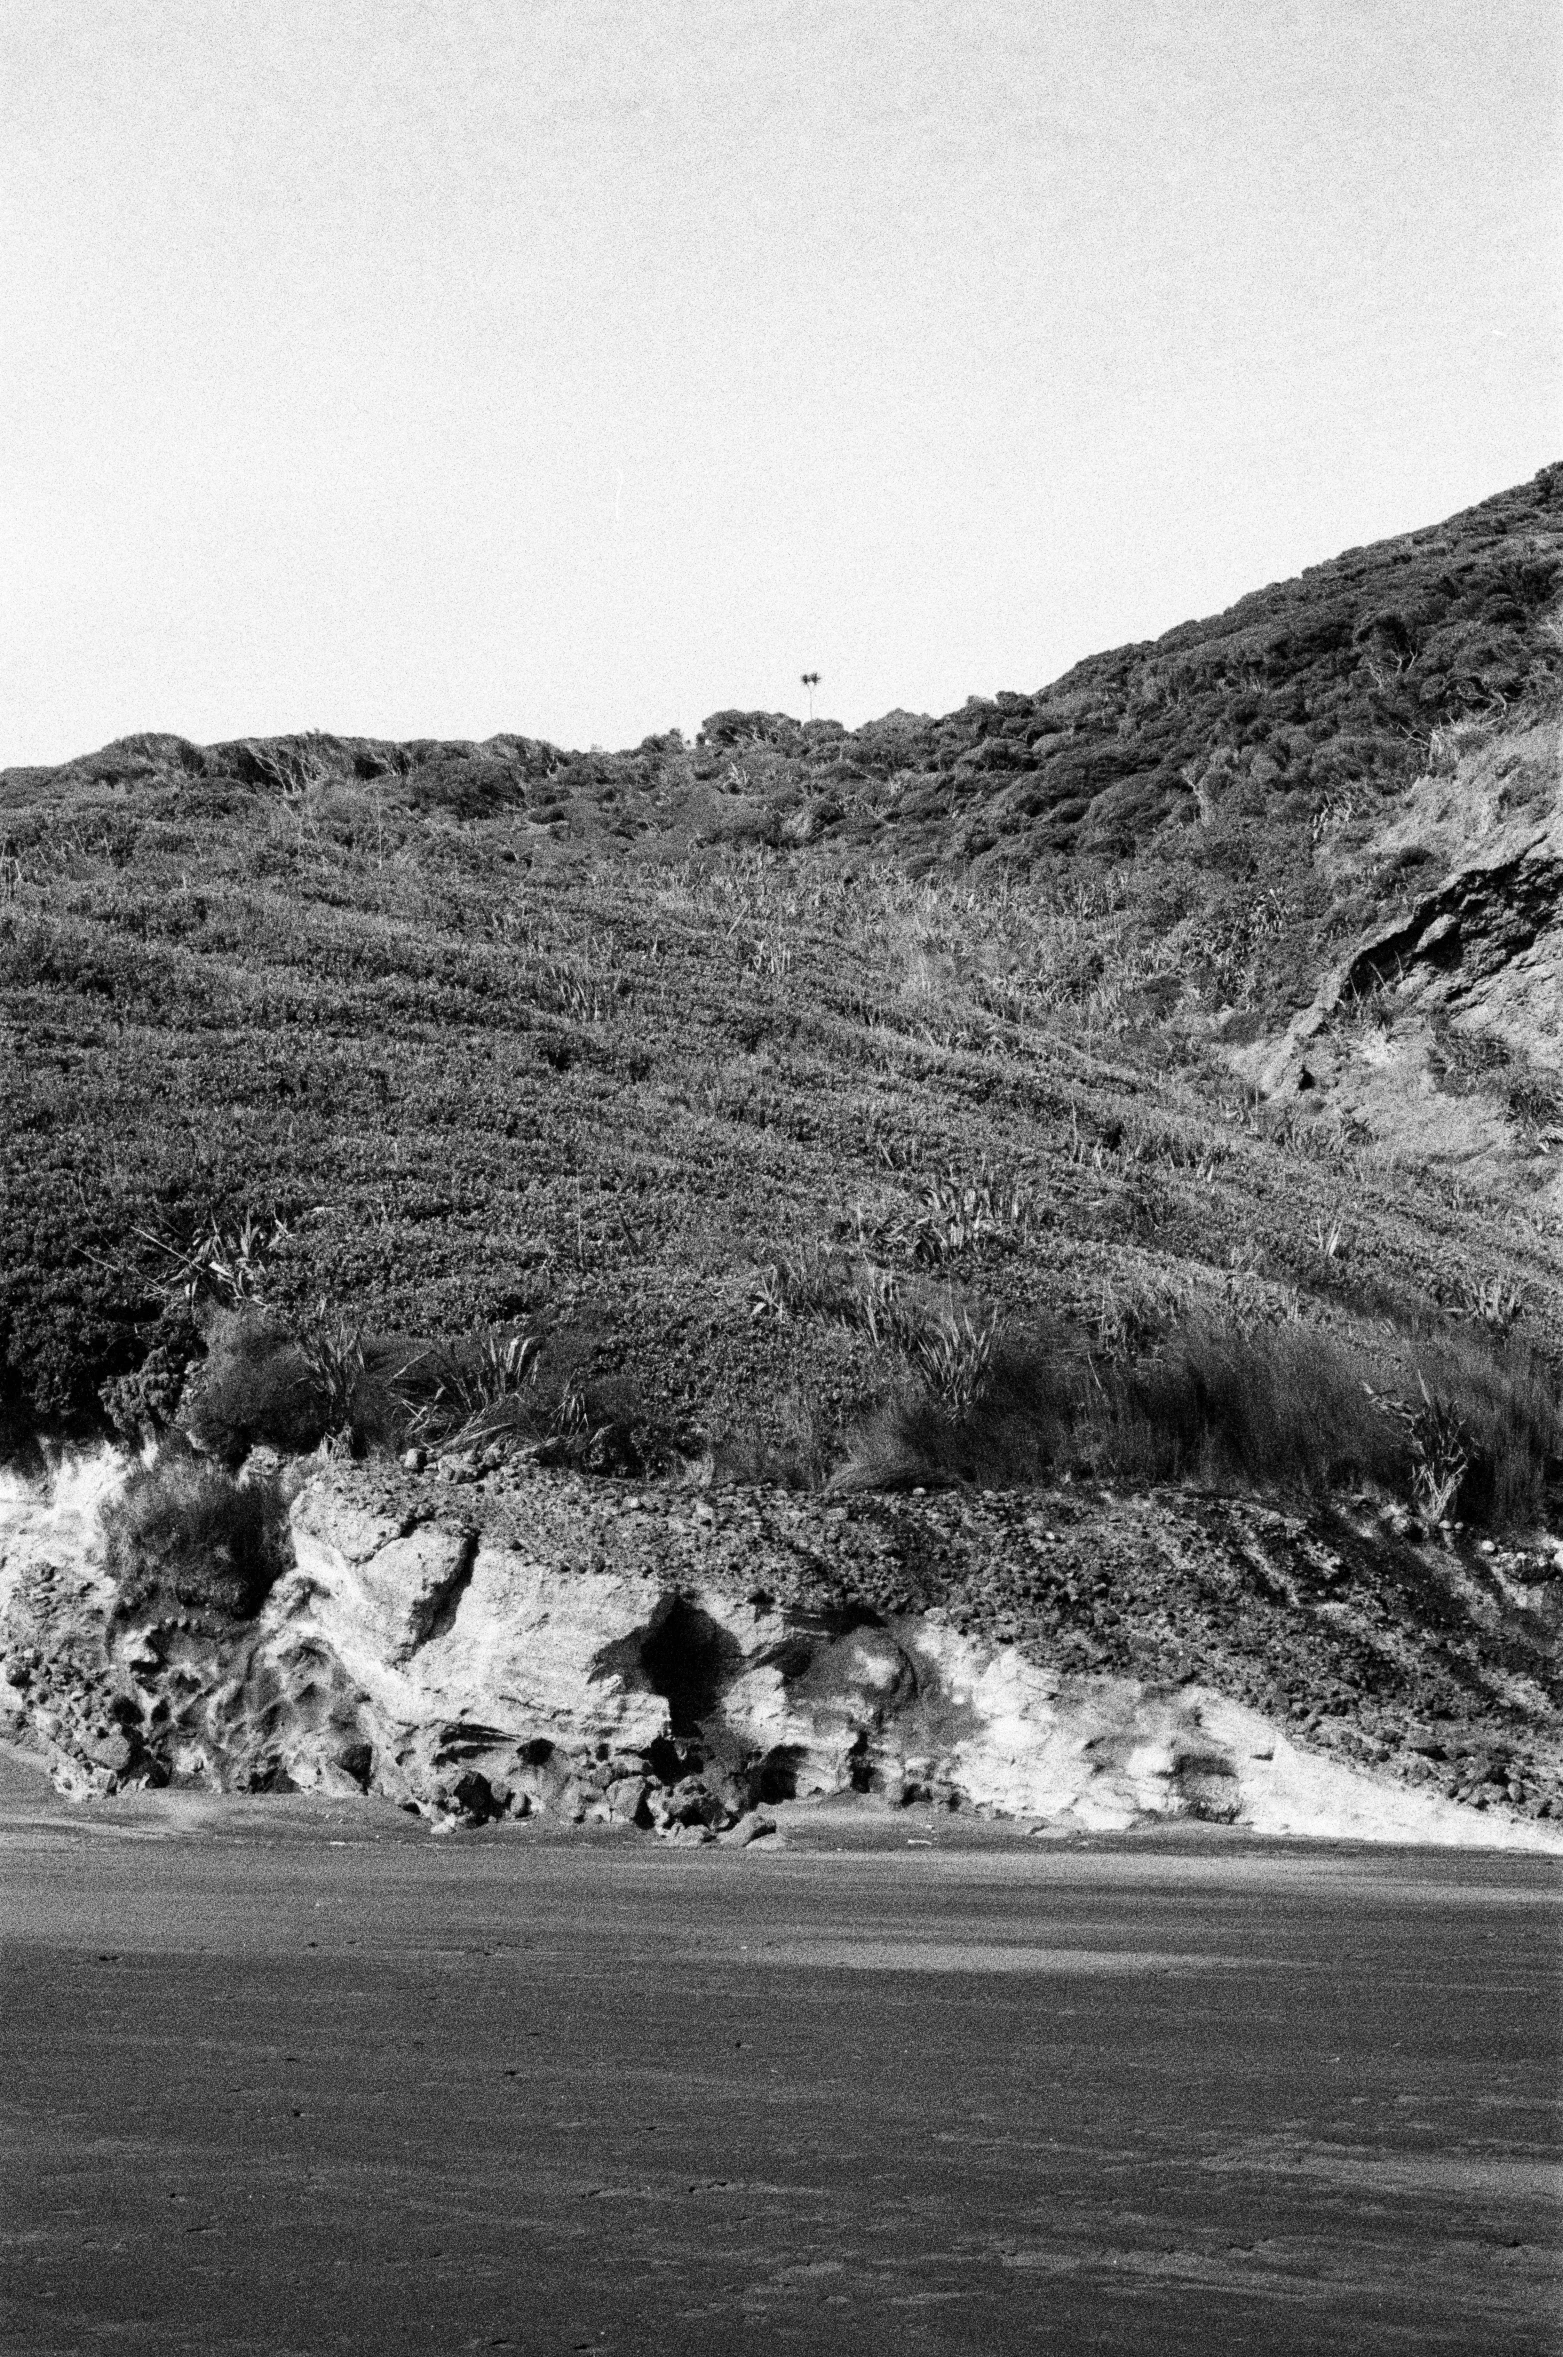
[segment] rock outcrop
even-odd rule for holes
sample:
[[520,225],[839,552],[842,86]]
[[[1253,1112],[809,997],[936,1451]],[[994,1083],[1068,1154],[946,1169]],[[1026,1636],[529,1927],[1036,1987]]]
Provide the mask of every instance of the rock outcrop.
[[1529,1162],[1534,1187],[1563,1201],[1563,1159],[1551,1161],[1563,1138],[1563,725],[1551,720],[1486,743],[1422,780],[1373,848],[1381,862],[1409,861],[1431,879],[1395,916],[1354,942],[1280,1040],[1260,1043],[1234,1057],[1267,1097],[1291,1097],[1420,1156],[1510,1176],[1516,1161]]
[[[209,1790],[370,1792],[438,1817],[623,1821],[685,1840],[751,1837],[771,1805],[850,1792],[1102,1830],[1189,1816],[1265,1830],[1563,1846],[1550,1817],[1560,1747],[1534,1733],[1523,1763],[1512,1740],[1463,1743],[1464,1728],[1404,1728],[1399,1780],[1371,1772],[1371,1759],[1324,1753],[1318,1715],[1282,1723],[1200,1678],[1071,1667],[1069,1648],[1015,1642],[900,1597],[876,1610],[850,1575],[852,1526],[786,1500],[671,1493],[649,1500],[568,1476],[482,1484],[324,1463],[302,1483],[291,1510],[293,1561],[254,1620],[219,1631],[173,1602],[126,1616],[93,1537],[93,1518],[117,1477],[108,1458],[68,1470],[49,1495],[12,1501],[0,1563],[0,1628],[12,1728],[45,1749],[61,1788],[82,1796],[168,1780]],[[1445,1759],[1471,1807],[1457,1806],[1432,1772]],[[860,1560],[885,1533],[870,1520],[857,1533]],[[824,1562],[826,1530],[844,1543]]]

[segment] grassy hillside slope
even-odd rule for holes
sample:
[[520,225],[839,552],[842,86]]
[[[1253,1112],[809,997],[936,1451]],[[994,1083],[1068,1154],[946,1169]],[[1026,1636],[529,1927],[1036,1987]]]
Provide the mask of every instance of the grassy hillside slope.
[[[1434,1136],[1413,1151],[1339,1104],[1266,1103],[1233,1059],[1293,1016],[1363,929],[1414,903],[1459,855],[1447,832],[1385,844],[1427,778],[1545,738],[1559,697],[1563,468],[1439,527],[1345,557],[1157,642],[1093,659],[1041,694],[973,702],[940,722],[899,714],[855,732],[733,712],[623,755],[569,754],[529,739],[395,746],[315,736],[201,748],[165,736],[130,739],[62,769],[0,776],[13,885],[0,919],[8,1062],[0,1230],[0,1349],[6,1445],[171,1414],[215,1308],[261,1295],[305,1344],[318,1386],[359,1335],[544,1334],[559,1402],[634,1464],[701,1450],[750,1472],[1005,1480],[1039,1461],[1024,1433],[1060,1425],[1049,1451],[1154,1475],[1211,1468],[1209,1421],[1149,1404],[1148,1384],[1244,1387],[1252,1337],[1322,1335],[1334,1353],[1314,1423],[1370,1389],[1396,1401],[1324,1453],[1361,1473],[1388,1432],[1402,1473],[1430,1373],[1475,1421],[1540,1418],[1524,1448],[1546,1454],[1546,1393],[1563,1339],[1549,1137],[1519,1048],[1511,1136],[1476,1201]],[[1261,1430],[1227,1452],[1250,1481],[1276,1436]],[[1174,1443],[1133,1435],[1172,1414]]]

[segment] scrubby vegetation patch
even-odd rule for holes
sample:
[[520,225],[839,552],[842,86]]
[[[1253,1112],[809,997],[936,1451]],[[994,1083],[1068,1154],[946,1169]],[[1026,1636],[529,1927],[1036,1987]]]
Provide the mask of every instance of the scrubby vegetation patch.
[[171,1608],[220,1624],[250,1619],[257,1613],[290,1559],[285,1500],[276,1479],[259,1474],[240,1480],[223,1466],[171,1444],[151,1462],[134,1466],[122,1490],[104,1511],[105,1561],[118,1587],[120,1610],[128,1616],[148,1609]]
[[1119,1328],[1115,1353],[1062,1326],[1005,1336],[998,1325],[950,1320],[942,1346],[961,1372],[946,1379],[938,1345],[924,1351],[925,1382],[895,1389],[855,1430],[838,1480],[847,1486],[964,1482],[992,1488],[1038,1485],[1069,1471],[1141,1483],[1181,1481],[1252,1494],[1296,1492],[1320,1497],[1361,1485],[1401,1501],[1435,1527],[1459,1517],[1486,1528],[1530,1528],[1544,1521],[1563,1482],[1563,1410],[1551,1371],[1523,1343],[1469,1329],[1419,1337],[1339,1333],[1299,1322],[1255,1326],[1195,1312],[1152,1338],[1142,1326],[1130,1348]]

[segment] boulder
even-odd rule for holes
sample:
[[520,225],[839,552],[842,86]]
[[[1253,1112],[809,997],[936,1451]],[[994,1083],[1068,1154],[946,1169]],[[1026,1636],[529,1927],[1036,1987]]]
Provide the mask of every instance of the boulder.
[[634,1825],[650,1822],[646,1799],[653,1788],[645,1775],[632,1775],[616,1779],[607,1786],[605,1794],[609,1815],[613,1820]]
[[82,1741],[81,1748],[87,1759],[110,1774],[119,1775],[128,1769],[135,1755],[135,1748],[124,1732],[117,1730],[91,1734]]
[[719,1837],[725,1846],[743,1847],[777,1832],[776,1821],[757,1812],[751,1812],[741,1818]]

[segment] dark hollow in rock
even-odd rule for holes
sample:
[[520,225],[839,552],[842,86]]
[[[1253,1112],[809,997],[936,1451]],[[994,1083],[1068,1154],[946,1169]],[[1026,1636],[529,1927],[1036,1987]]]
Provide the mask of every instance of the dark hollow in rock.
[[760,1763],[756,1780],[756,1797],[759,1802],[772,1804],[795,1799],[797,1795],[797,1781],[804,1754],[800,1747],[783,1745],[773,1748]]
[[674,1738],[698,1736],[706,1720],[718,1714],[725,1692],[742,1671],[743,1655],[737,1641],[709,1614],[680,1596],[640,1645],[640,1659],[651,1691],[667,1699],[671,1734]]
[[353,1741],[344,1745],[337,1755],[337,1765],[363,1790],[369,1790],[373,1771],[373,1749],[367,1741]]
[[487,1823],[503,1815],[504,1807],[496,1795],[487,1777],[477,1770],[468,1770],[456,1781],[451,1791],[451,1800],[463,1816],[471,1823]]

